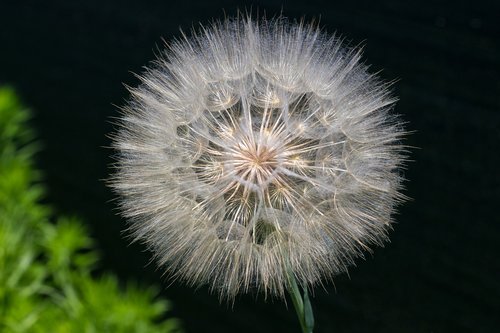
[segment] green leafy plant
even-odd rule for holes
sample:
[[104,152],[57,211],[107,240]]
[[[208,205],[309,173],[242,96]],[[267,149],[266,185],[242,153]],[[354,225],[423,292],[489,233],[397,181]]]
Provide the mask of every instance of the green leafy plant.
[[20,103],[13,90],[8,88],[0,88],[0,332],[157,332],[167,333],[181,331],[177,319],[165,319],[165,314],[170,308],[169,301],[156,299],[157,290],[130,284],[122,289],[116,277],[108,273],[96,278],[93,273],[98,257],[85,226],[76,218],[62,217],[55,219],[49,207],[39,202],[44,192],[43,186],[38,183],[39,175],[33,164],[33,155],[37,146],[32,143],[33,135],[27,123],[30,114]]

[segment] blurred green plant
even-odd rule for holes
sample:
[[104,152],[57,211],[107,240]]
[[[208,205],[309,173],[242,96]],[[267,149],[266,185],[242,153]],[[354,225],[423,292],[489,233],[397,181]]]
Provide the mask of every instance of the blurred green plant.
[[23,107],[12,89],[0,87],[0,332],[83,332],[87,333],[114,332],[131,332],[164,333],[181,331],[177,319],[164,319],[170,305],[167,301],[156,299],[157,290],[150,288],[146,289],[130,284],[122,288],[114,275],[106,274],[98,278],[92,275],[98,256],[93,247],[93,242],[83,224],[75,218],[60,217],[53,222],[53,215],[49,207],[39,203],[44,191],[38,182],[39,177],[33,166],[33,154],[36,150],[32,133],[28,126],[29,112]]

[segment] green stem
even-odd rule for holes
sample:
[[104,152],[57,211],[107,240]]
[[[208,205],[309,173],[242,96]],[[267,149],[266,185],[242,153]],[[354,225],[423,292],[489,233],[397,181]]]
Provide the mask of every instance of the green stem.
[[314,318],[310,301],[307,289],[304,287],[304,298],[302,296],[295,277],[293,273],[289,268],[288,273],[288,291],[290,295],[300,323],[301,327],[303,333],[312,333],[314,326]]

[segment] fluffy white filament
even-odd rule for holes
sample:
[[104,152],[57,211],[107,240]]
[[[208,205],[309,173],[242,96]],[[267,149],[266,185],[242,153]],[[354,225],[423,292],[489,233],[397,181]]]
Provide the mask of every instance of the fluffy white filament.
[[130,219],[133,237],[146,243],[171,277],[183,279],[194,285],[208,284],[223,297],[231,297],[254,288],[282,297],[287,279],[287,271],[291,271],[303,286],[309,286],[343,271],[372,244],[380,244],[386,239],[395,205],[404,197],[400,193],[402,176],[399,170],[404,159],[404,150],[399,140],[404,133],[398,117],[388,114],[394,102],[386,87],[360,63],[360,50],[344,48],[339,39],[322,33],[313,25],[291,23],[283,19],[256,22],[246,17],[220,22],[171,44],[164,54],[141,77],[142,85],[131,90],[132,98],[124,108],[119,129],[114,138],[114,146],[117,150],[117,170],[111,183],[120,195],[124,215]]

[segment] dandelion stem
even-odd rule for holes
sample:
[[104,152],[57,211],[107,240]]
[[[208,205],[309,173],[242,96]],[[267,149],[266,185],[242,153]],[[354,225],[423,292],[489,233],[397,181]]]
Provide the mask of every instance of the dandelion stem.
[[302,296],[298,285],[295,277],[292,271],[288,268],[288,291],[290,295],[298,317],[303,333],[312,333],[314,326],[314,318],[312,308],[309,297],[308,293],[307,288],[303,288],[305,294]]

